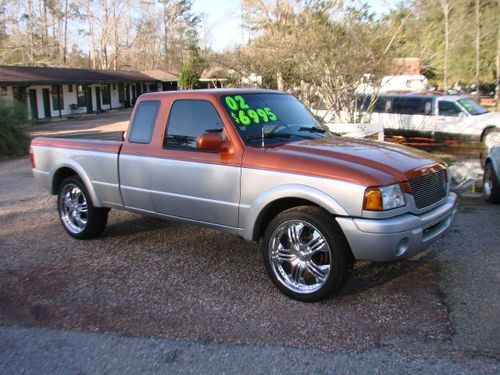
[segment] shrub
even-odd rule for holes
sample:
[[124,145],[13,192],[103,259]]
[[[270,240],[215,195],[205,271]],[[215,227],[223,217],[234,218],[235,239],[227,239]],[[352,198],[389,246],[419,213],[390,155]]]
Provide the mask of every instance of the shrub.
[[0,98],[0,159],[26,154],[28,149],[29,139],[20,126],[22,124],[26,123],[27,119],[27,112],[24,106],[17,102]]

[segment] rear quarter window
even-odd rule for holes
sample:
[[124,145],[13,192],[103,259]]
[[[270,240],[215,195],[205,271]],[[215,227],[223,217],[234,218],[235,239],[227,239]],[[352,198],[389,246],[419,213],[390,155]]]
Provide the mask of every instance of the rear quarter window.
[[142,101],[136,110],[128,139],[129,142],[134,143],[140,143],[147,144],[151,142],[151,140],[155,122],[157,117],[158,110],[160,106],[160,101]]

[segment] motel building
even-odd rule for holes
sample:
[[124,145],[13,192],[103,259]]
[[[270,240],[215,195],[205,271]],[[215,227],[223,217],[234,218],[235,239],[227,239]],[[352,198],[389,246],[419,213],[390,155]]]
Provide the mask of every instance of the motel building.
[[129,107],[134,104],[137,97],[146,92],[177,90],[178,77],[172,73],[156,70],[147,72],[99,70],[49,67],[0,66],[0,96],[15,100],[25,105],[32,120],[40,120],[85,113],[97,113],[108,110]]

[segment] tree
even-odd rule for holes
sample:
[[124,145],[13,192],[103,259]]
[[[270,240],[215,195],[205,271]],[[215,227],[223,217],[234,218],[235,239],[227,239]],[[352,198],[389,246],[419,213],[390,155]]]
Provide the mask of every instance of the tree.
[[191,56],[188,62],[182,66],[181,70],[181,74],[178,82],[181,87],[189,89],[194,89],[198,83],[200,78],[203,71],[206,66],[205,60],[200,56],[198,47],[191,46],[190,50],[191,52]]

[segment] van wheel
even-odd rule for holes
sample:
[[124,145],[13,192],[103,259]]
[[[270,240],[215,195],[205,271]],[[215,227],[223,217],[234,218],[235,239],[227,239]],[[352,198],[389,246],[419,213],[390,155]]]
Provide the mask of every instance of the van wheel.
[[342,232],[329,213],[317,207],[301,206],[282,212],[271,221],[266,230],[262,248],[265,266],[269,276],[279,290],[288,296],[297,300],[311,302],[320,300],[334,293],[347,281],[352,271],[354,260],[348,244]]
[[500,129],[498,129],[494,128],[487,131],[483,137],[483,143],[487,150],[489,150],[495,145],[496,145],[500,144]]
[[500,203],[500,184],[490,161],[485,166],[484,174],[483,179],[483,195],[485,200],[492,203]]
[[80,239],[87,239],[95,237],[102,233],[105,228],[107,221],[109,209],[105,208],[94,207],[91,201],[89,193],[80,178],[76,177],[69,177],[64,180],[60,186],[58,194],[58,208],[59,216],[64,228],[72,237]]

